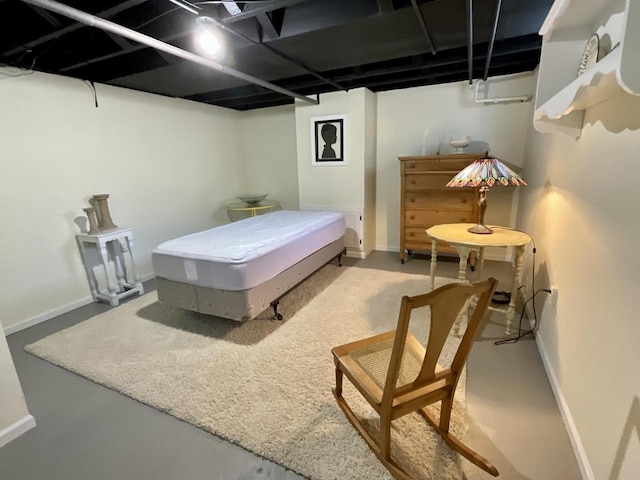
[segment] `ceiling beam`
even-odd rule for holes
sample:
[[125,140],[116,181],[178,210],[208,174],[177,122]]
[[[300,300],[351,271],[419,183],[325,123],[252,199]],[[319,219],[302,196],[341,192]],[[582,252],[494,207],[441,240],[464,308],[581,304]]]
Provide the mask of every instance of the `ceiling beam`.
[[292,6],[303,2],[307,0],[280,0],[278,1],[267,2],[264,6],[259,6],[256,4],[246,4],[243,12],[237,15],[230,15],[220,20],[226,24],[231,24],[248,18],[252,18],[262,13],[267,13],[278,9]]
[[394,11],[393,0],[377,0],[378,8],[379,13],[382,14],[391,13]]
[[328,78],[327,78],[303,63],[261,42],[257,41],[232,27],[214,18],[210,18],[210,20],[221,28],[238,37],[256,46],[273,54],[289,63],[298,67],[326,83],[340,90],[345,90],[347,89]]
[[[1,53],[0,56],[9,56],[17,54],[47,42],[61,36],[72,32],[84,27],[85,25],[78,23],[73,24],[40,37],[22,45]],[[129,0],[103,11],[95,15],[103,18],[109,18],[123,11],[136,6],[147,1],[148,0]]]
[[411,0],[414,12],[419,22],[422,31],[427,41],[428,46],[433,54],[436,55],[436,50],[431,36],[429,32],[423,17],[422,13],[417,4],[416,0]]
[[62,22],[61,22],[54,16],[45,10],[39,8],[32,5],[28,5],[29,8],[47,21],[51,25],[57,28],[58,27],[62,26]]
[[256,15],[256,19],[259,23],[262,28],[263,34],[270,40],[274,40],[280,37],[280,33],[272,21],[268,14],[263,12]]
[[[465,48],[463,47],[452,53],[443,51],[436,57],[429,56],[427,60],[420,62],[416,61],[415,56],[404,58],[408,62],[402,66],[387,67],[377,63],[374,69],[371,65],[352,69],[352,73],[339,75],[334,73],[333,78],[343,84],[356,81],[356,86],[367,86],[366,79],[372,79],[371,84],[381,85],[397,81],[392,79],[381,79],[380,77],[409,73],[419,70],[425,70],[431,72],[436,72],[442,68],[454,66],[455,72],[465,71],[464,65],[466,61]],[[494,54],[499,66],[516,64],[518,60],[527,65],[539,58],[540,42],[540,37],[535,34],[525,37],[527,41],[506,41],[508,45],[499,45]],[[237,87],[197,94],[183,97],[195,101],[216,104],[225,100],[261,97],[266,94],[265,89],[250,85]],[[316,91],[323,83],[309,76],[304,76],[276,82],[282,87],[302,92],[308,89]],[[484,54],[475,58],[479,61],[484,60]],[[422,78],[418,75],[409,78]],[[434,76],[446,74],[439,73]],[[403,81],[399,78],[397,82]]]
[[299,99],[312,104],[319,104],[317,100],[280,87],[274,84],[223,65],[203,57],[158,40],[130,29],[79,10],[53,0],[21,0],[27,3],[41,7],[90,26],[114,33],[139,43],[145,44],[155,49],[163,51],[210,69],[247,82],[262,86],[276,92]]
[[124,50],[132,46],[132,44],[124,38],[118,35],[114,34],[110,32],[105,32],[107,36],[123,50]]

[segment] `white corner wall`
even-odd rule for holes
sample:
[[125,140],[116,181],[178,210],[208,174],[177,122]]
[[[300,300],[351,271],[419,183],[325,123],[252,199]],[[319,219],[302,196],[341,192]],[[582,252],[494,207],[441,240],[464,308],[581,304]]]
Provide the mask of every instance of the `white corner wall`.
[[278,200],[283,209],[295,210],[299,208],[297,152],[295,139],[296,135],[295,114],[293,105],[260,109],[243,112],[240,116],[240,124],[241,140],[239,146],[240,154],[246,170],[247,186],[247,193],[264,193],[269,195],[267,199]]
[[[473,152],[483,152],[488,148],[492,154],[516,166],[522,166],[525,141],[532,114],[532,103],[478,104],[473,101],[474,94],[466,82],[453,83],[381,92],[377,93],[377,197],[376,201],[377,221],[376,249],[398,251],[400,239],[400,169],[398,157],[423,154],[450,153],[454,150],[448,144],[450,137],[469,136],[472,142],[466,151]],[[515,208],[518,193],[512,188],[492,188],[488,195],[488,205],[485,221],[489,224],[499,224],[515,227]],[[534,87],[534,78],[531,74],[490,78],[487,91],[484,87],[480,90],[481,98],[489,98],[532,94]],[[504,254],[501,259],[510,258]]]
[[34,418],[29,413],[15,368],[10,353],[4,333],[0,330],[0,448],[35,426],[36,426]]
[[94,193],[110,193],[109,206],[115,224],[134,228],[135,255],[140,273],[147,278],[152,275],[151,250],[164,240],[228,222],[222,202],[248,190],[243,160],[239,153],[238,113],[230,110],[113,87],[96,85],[99,108],[95,108],[91,91],[84,81],[39,73],[15,78],[4,78],[0,84],[0,166],[4,180],[0,195],[0,217],[2,221],[0,263],[3,267],[0,278],[2,325],[7,332],[56,315],[90,301],[89,290],[75,240],[78,227],[74,222]]
[[560,134],[539,134],[531,128],[525,156],[524,175],[530,186],[521,190],[518,227],[531,233],[537,244],[536,288],[555,285],[559,292],[556,308],[543,301],[537,340],[583,471],[584,478],[602,480],[640,479],[640,323],[635,297],[638,293],[640,262],[638,239],[640,235],[640,202],[638,198],[638,179],[640,175],[640,98],[623,94],[587,112],[581,138],[577,140]]

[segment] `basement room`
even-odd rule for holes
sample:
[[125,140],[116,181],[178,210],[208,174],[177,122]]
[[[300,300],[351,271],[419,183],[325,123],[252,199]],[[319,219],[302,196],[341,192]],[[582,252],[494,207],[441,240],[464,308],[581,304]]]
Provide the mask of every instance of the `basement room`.
[[379,479],[634,480],[640,478],[640,327],[636,307],[640,202],[631,199],[640,171],[640,78],[640,0],[93,0],[0,0],[0,143],[2,240],[0,286],[0,480],[146,480],[205,479],[364,480]]

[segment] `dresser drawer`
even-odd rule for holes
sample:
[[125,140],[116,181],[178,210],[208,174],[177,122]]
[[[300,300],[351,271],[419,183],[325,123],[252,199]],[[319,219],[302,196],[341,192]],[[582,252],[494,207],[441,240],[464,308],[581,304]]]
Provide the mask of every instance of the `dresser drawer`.
[[451,173],[425,173],[405,176],[405,191],[412,191],[430,189],[445,189],[448,182],[452,179],[456,172]]
[[[405,249],[410,250],[431,252],[432,241],[430,237],[426,234],[426,230],[429,226],[425,227],[405,227],[404,244]],[[438,253],[456,253],[456,250],[446,242],[438,241]]]
[[451,223],[470,223],[478,221],[474,217],[473,210],[466,211],[442,210],[413,210],[407,209],[404,213],[404,224],[407,226],[419,226],[430,225],[428,226]]
[[[457,159],[453,158],[443,159],[434,159],[426,161],[414,160],[409,160],[403,161],[404,173],[407,174],[414,172],[446,171],[454,172],[452,176],[467,166],[475,159],[474,156],[466,156],[463,158]],[[482,157],[479,154],[477,157]]]
[[473,211],[475,196],[474,190],[468,190],[451,189],[454,191],[436,191],[408,192],[405,194],[404,207],[408,209],[418,208],[422,209],[439,210]]

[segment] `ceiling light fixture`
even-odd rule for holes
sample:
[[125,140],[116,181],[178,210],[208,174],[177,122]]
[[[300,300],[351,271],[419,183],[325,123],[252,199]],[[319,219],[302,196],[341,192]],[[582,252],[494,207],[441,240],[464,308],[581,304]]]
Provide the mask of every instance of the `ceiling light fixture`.
[[197,48],[209,57],[214,58],[218,58],[222,56],[223,48],[223,44],[219,30],[216,28],[215,23],[210,17],[204,16],[200,16],[196,19],[197,27],[195,34]]

